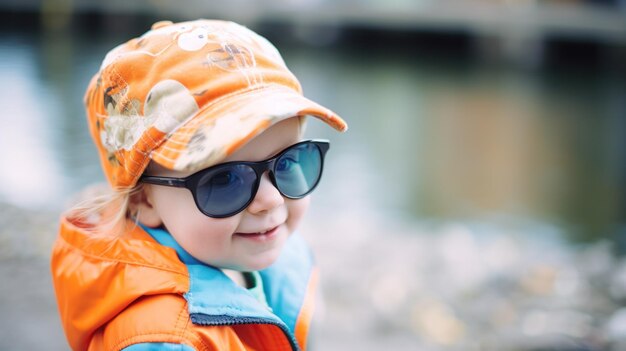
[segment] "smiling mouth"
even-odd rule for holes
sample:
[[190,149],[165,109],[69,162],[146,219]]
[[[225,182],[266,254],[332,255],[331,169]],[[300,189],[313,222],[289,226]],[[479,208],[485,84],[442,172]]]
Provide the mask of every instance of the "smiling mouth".
[[273,237],[277,233],[280,226],[276,226],[274,227],[269,229],[262,232],[244,233],[236,233],[234,234],[241,237],[250,238],[260,238],[258,239]]

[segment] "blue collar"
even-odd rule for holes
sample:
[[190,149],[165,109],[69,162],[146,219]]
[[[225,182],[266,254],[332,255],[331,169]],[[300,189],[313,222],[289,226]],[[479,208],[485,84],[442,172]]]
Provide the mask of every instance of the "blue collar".
[[196,259],[183,249],[167,231],[161,228],[152,228],[142,225],[143,229],[162,245],[169,247],[175,250],[179,258],[187,267],[190,278],[190,285],[189,290],[184,296],[188,303],[189,313],[216,316],[263,318],[278,321],[278,318],[261,305],[255,297],[246,289],[236,284],[219,269],[205,264]]
[[307,290],[313,267],[313,258],[305,241],[297,234],[291,235],[276,262],[264,270],[260,271],[268,304],[272,311],[258,301],[248,290],[237,285],[219,269],[205,264],[196,259],[183,249],[166,230],[159,228],[151,228],[140,224],[143,229],[159,243],[175,250],[179,258],[187,267],[190,278],[189,290],[184,296],[188,303],[188,309],[194,323],[201,324],[225,324],[239,322],[254,322],[275,324],[285,331],[294,343],[293,333]]

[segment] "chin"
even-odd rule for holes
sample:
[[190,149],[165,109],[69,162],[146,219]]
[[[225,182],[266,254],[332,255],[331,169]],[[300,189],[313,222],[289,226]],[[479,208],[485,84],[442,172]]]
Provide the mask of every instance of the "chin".
[[259,271],[269,267],[274,263],[275,263],[278,258],[279,254],[273,254],[271,255],[263,255],[264,257],[256,257],[255,259],[245,263],[245,271]]

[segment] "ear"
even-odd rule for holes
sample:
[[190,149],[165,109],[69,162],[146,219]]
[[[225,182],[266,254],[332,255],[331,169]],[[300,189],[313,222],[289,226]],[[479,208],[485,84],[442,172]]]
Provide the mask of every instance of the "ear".
[[145,184],[140,191],[131,195],[129,205],[131,213],[135,213],[138,221],[144,225],[155,228],[161,226],[163,223],[159,214],[155,207],[153,205],[151,187],[149,184]]

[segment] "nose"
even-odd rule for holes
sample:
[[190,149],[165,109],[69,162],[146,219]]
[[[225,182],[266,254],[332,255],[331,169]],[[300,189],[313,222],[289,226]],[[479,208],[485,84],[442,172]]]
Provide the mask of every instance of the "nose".
[[268,212],[284,203],[284,198],[270,180],[268,172],[265,172],[261,178],[258,190],[253,200],[248,207],[247,211],[253,214],[259,214],[264,212]]

